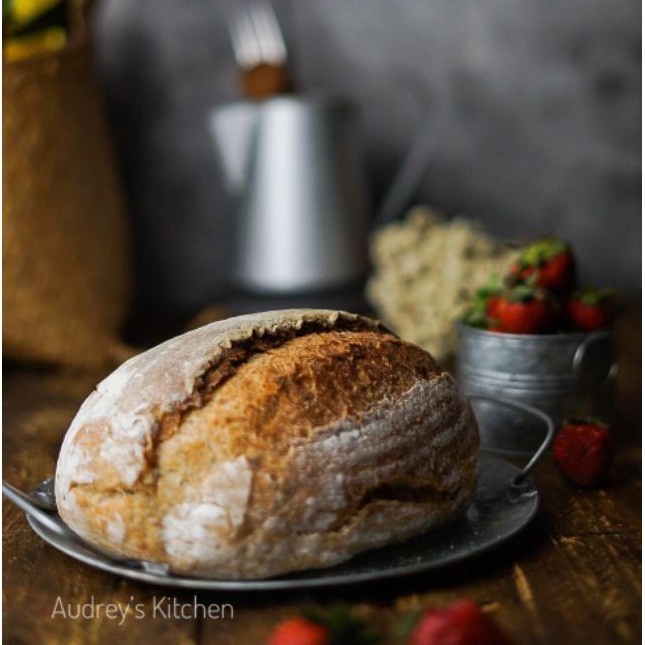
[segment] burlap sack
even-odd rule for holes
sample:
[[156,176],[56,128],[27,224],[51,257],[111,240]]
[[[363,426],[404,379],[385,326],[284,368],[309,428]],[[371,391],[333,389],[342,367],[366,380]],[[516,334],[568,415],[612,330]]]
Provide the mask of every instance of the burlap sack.
[[3,347],[5,358],[76,365],[97,365],[121,359],[125,353],[117,338],[129,301],[130,283],[129,246],[121,192],[105,117],[87,46],[81,43],[59,51],[3,65]]

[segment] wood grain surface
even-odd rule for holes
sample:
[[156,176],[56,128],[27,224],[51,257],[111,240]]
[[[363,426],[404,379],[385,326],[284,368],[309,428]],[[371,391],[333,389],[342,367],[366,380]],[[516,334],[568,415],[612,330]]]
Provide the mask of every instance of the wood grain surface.
[[[9,503],[3,504],[3,580],[4,636],[6,643],[215,643],[219,645],[258,644],[265,642],[276,622],[309,607],[326,608],[346,603],[356,615],[368,618],[379,633],[389,635],[391,643],[401,642],[391,631],[405,613],[418,607],[439,607],[465,596],[480,602],[517,643],[598,644],[641,642],[641,417],[640,316],[633,312],[617,326],[621,373],[618,380],[616,432],[620,443],[616,463],[605,485],[593,490],[577,490],[564,481],[548,458],[536,469],[535,480],[543,495],[542,508],[534,522],[515,539],[472,561],[427,574],[369,585],[306,592],[236,593],[181,592],[137,584],[89,568],[55,551],[31,532],[21,512]],[[76,408],[102,375],[82,373],[75,374],[13,366],[4,371],[4,479],[27,491],[53,473],[60,442]],[[193,603],[194,597],[202,604],[227,603],[233,607],[233,617],[218,619],[153,616],[153,602]],[[116,603],[124,610],[131,604],[124,620],[102,614],[93,619],[52,617],[58,597],[64,605]]]

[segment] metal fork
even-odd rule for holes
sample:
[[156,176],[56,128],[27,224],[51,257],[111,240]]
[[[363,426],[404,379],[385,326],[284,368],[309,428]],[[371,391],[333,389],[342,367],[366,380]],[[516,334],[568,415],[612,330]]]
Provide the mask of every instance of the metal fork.
[[228,15],[228,25],[235,59],[242,72],[242,87],[245,93],[252,97],[262,97],[286,91],[289,87],[289,76],[287,71],[288,53],[284,37],[272,6],[267,0],[253,0],[249,3],[238,7]]

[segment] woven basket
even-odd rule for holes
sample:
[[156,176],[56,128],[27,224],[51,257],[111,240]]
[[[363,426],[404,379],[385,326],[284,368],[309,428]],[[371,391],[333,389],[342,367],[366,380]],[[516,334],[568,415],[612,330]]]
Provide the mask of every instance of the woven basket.
[[89,49],[85,42],[54,52],[12,63],[3,62],[3,349],[5,357],[20,360],[87,366],[119,361],[126,352],[117,338],[129,302],[130,286],[129,246],[121,191],[100,94],[93,72]]

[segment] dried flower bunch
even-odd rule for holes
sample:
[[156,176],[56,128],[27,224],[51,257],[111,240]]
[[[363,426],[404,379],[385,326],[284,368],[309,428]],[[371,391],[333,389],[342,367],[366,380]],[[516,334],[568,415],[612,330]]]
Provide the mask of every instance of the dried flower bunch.
[[448,220],[441,214],[427,207],[419,206],[411,210],[404,221],[390,224],[376,233],[371,242],[371,255],[374,266],[374,273],[367,285],[367,296],[381,318],[401,337],[422,346],[443,361],[455,352],[457,341],[455,323],[478,290],[485,285],[491,274],[503,275],[518,254],[511,246],[492,239],[485,233],[477,222],[460,217]]

